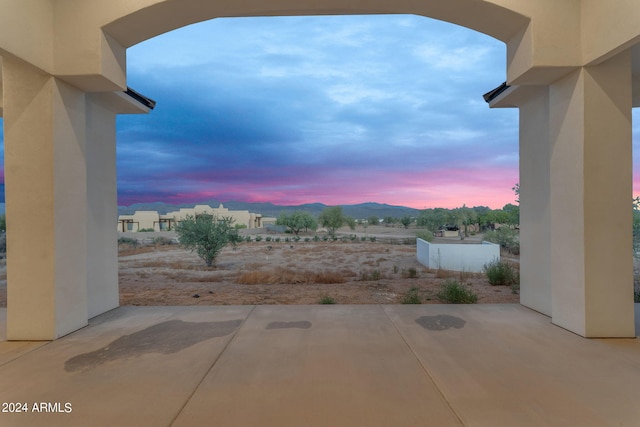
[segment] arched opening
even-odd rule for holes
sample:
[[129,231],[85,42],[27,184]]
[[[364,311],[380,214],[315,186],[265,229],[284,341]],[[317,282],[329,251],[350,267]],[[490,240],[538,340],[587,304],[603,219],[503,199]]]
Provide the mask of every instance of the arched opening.
[[[480,95],[504,79],[506,48],[500,42],[462,27],[413,15],[253,18],[218,19],[183,28],[137,45],[128,51],[128,84],[159,101],[150,116],[121,116],[118,122],[120,206],[143,202],[218,206],[219,202],[270,202],[281,206],[320,202],[329,205],[375,202],[421,209],[485,206],[498,210],[515,199],[511,188],[518,178],[517,110],[489,110]],[[385,266],[382,274],[391,278],[401,277],[400,266]],[[141,205],[126,212],[156,210],[154,205]],[[160,206],[160,216],[179,209]],[[373,267],[354,265],[355,274]],[[192,294],[205,295],[195,289],[186,296],[187,302]],[[366,233],[359,226],[357,241]],[[164,276],[175,277],[175,272],[162,271]],[[233,257],[240,258],[242,245]],[[182,270],[184,282],[190,273]],[[274,261],[275,252],[265,255]]]

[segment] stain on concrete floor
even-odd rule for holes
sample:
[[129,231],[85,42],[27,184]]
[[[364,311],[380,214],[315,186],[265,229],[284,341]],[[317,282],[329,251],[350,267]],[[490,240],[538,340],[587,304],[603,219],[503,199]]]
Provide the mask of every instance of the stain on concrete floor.
[[292,328],[305,329],[309,329],[312,325],[312,323],[308,321],[301,321],[279,322],[271,322],[264,328],[268,330],[273,329],[285,329]]
[[173,320],[162,322],[132,334],[122,336],[104,347],[95,351],[74,356],[65,362],[65,370],[69,372],[82,371],[93,369],[105,363],[140,356],[147,353],[154,353],[169,354],[176,353],[203,341],[213,338],[226,336],[234,332],[242,324],[242,319],[237,320],[204,322],[187,322],[180,320]]
[[466,321],[461,318],[449,315],[437,315],[435,316],[423,316],[415,320],[416,323],[421,326],[425,329],[435,331],[439,331],[446,330],[451,328],[460,329],[465,327]]

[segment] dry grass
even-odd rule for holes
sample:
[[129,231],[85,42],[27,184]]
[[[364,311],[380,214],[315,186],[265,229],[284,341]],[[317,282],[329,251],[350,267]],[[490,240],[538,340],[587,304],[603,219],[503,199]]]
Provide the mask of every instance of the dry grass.
[[169,251],[176,247],[176,245],[152,245],[134,246],[129,244],[123,243],[118,245],[118,256],[122,257],[154,252],[165,251]]
[[241,273],[236,279],[236,283],[243,284],[334,284],[347,282],[347,280],[341,273],[322,271],[321,272],[301,271],[284,268],[277,268],[267,271],[253,271]]
[[459,276],[460,272],[457,272],[449,270],[441,269],[437,269],[435,273],[435,277],[438,278],[444,279],[449,278],[454,278],[458,276]]
[[201,263],[195,263],[187,261],[175,261],[153,260],[147,260],[143,261],[138,261],[129,265],[133,268],[164,268],[174,270],[204,271],[210,271],[215,269],[215,266],[209,267]]
[[178,283],[207,283],[222,282],[227,278],[223,275],[218,274],[196,275],[192,275],[179,272],[168,271],[159,273],[166,278],[174,281]]
[[118,252],[118,256],[122,257],[125,256],[138,255],[138,254],[154,252],[157,250],[154,246],[134,247],[127,245],[119,245]]
[[[424,303],[439,303],[435,295],[444,278],[454,278],[472,284],[482,303],[517,302],[518,296],[512,294],[510,289],[490,287],[484,278],[467,273],[427,270],[416,261],[414,247],[366,242],[319,242],[277,243],[265,241],[239,245],[237,251],[227,247],[220,255],[215,268],[207,268],[197,256],[176,246],[144,247],[130,251],[141,255],[131,257],[121,256],[119,274],[122,305],[169,305],[316,304],[322,296],[330,296],[340,303],[359,304],[399,304],[403,296],[413,288],[418,288]],[[417,275],[410,275],[410,270],[415,270]],[[197,293],[201,298],[192,298]]]

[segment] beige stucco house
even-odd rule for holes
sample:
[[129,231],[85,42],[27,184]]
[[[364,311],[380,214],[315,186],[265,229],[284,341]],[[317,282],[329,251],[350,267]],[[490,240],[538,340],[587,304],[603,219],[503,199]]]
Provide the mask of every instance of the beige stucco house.
[[[489,100],[492,108],[518,108],[520,113],[521,304],[550,316],[552,323],[586,337],[634,337],[633,264],[631,245],[632,149],[632,108],[640,103],[640,1],[571,0],[247,0],[243,1],[199,0],[1,0],[0,5],[1,111],[4,126],[8,288],[7,337],[11,340],[51,340],[86,326],[89,318],[118,307],[115,115],[148,112],[149,107],[123,92],[127,89],[126,48],[168,31],[200,21],[221,17],[335,14],[415,14],[450,22],[490,35],[506,45],[508,87]],[[34,268],[34,248],[37,248],[38,268]]]
[[170,230],[179,222],[190,216],[193,217],[204,214],[214,215],[219,218],[231,218],[234,225],[243,225],[250,229],[263,227],[261,214],[252,213],[246,210],[233,211],[226,208],[221,204],[216,208],[206,205],[197,205],[192,208],[181,208],[177,211],[160,214],[156,211],[137,211],[131,215],[120,215],[118,218],[118,231],[124,232],[129,231],[149,230],[160,231]]

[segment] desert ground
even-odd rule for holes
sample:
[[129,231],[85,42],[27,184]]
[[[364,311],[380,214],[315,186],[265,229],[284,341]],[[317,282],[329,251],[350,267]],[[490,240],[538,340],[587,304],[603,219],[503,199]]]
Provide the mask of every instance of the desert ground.
[[[315,304],[332,299],[337,304],[401,304],[409,292],[419,295],[422,303],[442,303],[436,296],[442,283],[450,277],[466,284],[478,295],[478,303],[514,303],[519,301],[519,296],[513,293],[510,287],[489,285],[484,275],[427,269],[416,260],[415,229],[375,226],[364,230],[359,226],[354,232],[346,228],[338,231],[338,241],[313,241],[314,233],[301,233],[297,243],[290,234],[269,234],[262,230],[240,230],[243,235],[252,234],[253,241],[239,243],[236,247],[228,246],[222,250],[213,267],[208,267],[197,255],[175,244],[165,244],[170,240],[176,241],[172,232],[154,233],[120,233],[121,237],[136,238],[141,242],[137,245],[119,244],[119,280],[121,305],[246,305],[269,304]],[[0,306],[6,306],[6,276],[2,270],[0,278]],[[464,240],[452,239],[451,243],[478,243],[482,236],[475,236]],[[517,265],[518,258],[508,254],[508,260]],[[255,241],[255,235],[261,235],[262,241]],[[163,244],[157,244],[158,237],[162,237]]]

